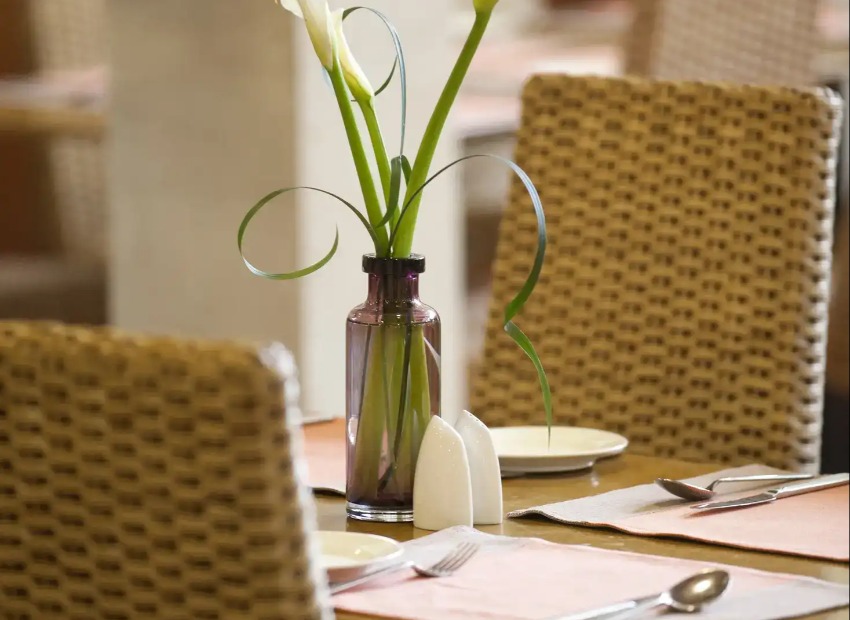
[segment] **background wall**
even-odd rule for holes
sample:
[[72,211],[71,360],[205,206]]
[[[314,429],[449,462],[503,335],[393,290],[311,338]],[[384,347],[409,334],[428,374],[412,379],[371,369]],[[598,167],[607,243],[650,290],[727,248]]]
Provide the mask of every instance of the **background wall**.
[[[349,309],[365,298],[366,280],[360,269],[360,256],[369,249],[370,239],[350,213],[334,203],[306,193],[282,200],[255,220],[247,239],[247,254],[262,268],[274,271],[291,270],[321,258],[330,247],[337,224],[342,238],[339,254],[325,270],[299,282],[269,282],[251,276],[241,264],[235,244],[237,226],[245,212],[258,198],[275,189],[295,185],[314,185],[334,191],[359,204],[359,190],[335,102],[301,26],[270,1],[234,2],[230,0],[111,0],[112,90],[110,156],[112,257],[110,282],[112,319],[117,325],[135,329],[254,340],[279,339],[293,349],[301,367],[304,410],[336,415],[344,413],[344,321]],[[424,275],[423,299],[438,309],[444,318],[443,347],[444,407],[457,410],[462,400],[462,303],[461,212],[456,198],[455,177],[447,177],[426,196],[415,250],[428,256],[428,273]],[[386,0],[370,4],[392,17],[403,36],[410,74],[409,147],[411,156],[454,58],[445,28],[450,0],[399,4]],[[378,21],[353,15],[348,35],[363,65],[379,84],[390,67],[392,45]],[[396,144],[397,91],[391,90],[380,101],[389,144]],[[449,136],[437,158],[445,162],[455,153]]]

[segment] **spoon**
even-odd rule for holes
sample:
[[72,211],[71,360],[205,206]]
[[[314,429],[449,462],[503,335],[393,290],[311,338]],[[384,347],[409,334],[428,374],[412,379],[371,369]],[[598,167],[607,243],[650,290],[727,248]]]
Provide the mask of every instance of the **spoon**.
[[688,578],[677,584],[669,590],[638,604],[634,607],[623,613],[611,617],[607,620],[623,620],[642,616],[645,612],[658,608],[662,608],[666,611],[673,611],[681,613],[697,613],[707,604],[712,602],[721,596],[726,590],[730,582],[730,575],[726,571],[709,569]]
[[779,475],[763,475],[739,477],[727,477],[716,480],[706,487],[701,487],[684,481],[660,478],[654,482],[673,495],[689,501],[704,501],[712,498],[717,494],[714,488],[721,483],[739,482],[778,481],[805,480],[815,478],[813,474],[783,474]]

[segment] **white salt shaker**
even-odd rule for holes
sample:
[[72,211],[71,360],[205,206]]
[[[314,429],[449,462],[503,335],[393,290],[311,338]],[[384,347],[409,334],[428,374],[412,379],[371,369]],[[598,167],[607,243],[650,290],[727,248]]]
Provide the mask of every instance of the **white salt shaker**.
[[473,520],[475,525],[497,525],[503,523],[503,502],[501,472],[498,458],[490,431],[478,418],[468,411],[463,411],[455,423],[455,429],[462,438],[469,463],[473,503]]
[[417,528],[435,531],[462,525],[473,526],[473,502],[470,469],[466,448],[460,434],[440,417],[432,417],[422,441],[416,466],[413,498],[414,524]]

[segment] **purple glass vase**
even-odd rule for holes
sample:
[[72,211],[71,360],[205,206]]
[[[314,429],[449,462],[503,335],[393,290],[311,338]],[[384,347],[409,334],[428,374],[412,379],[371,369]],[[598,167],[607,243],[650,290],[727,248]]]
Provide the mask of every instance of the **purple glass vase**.
[[368,275],[368,296],[365,302],[352,310],[347,319],[347,508],[349,517],[360,520],[390,522],[412,521],[413,482],[420,445],[430,419],[440,411],[440,320],[437,312],[419,300],[419,275],[425,271],[425,258],[415,255],[402,259],[380,258],[367,254],[363,259],[363,269]]

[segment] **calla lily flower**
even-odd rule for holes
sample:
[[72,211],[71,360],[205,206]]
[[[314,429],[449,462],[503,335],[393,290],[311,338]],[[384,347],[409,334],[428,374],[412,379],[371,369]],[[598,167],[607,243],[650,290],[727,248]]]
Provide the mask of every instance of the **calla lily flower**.
[[373,99],[375,95],[374,90],[366,75],[356,60],[348,44],[343,27],[343,11],[334,11],[333,17],[338,56],[347,85],[355,99],[359,102],[369,101]]
[[278,5],[305,20],[308,33],[316,53],[322,65],[328,70],[333,70],[335,51],[335,41],[333,19],[327,0],[275,0]]
[[491,12],[499,1],[500,0],[473,0],[474,7],[477,12]]

